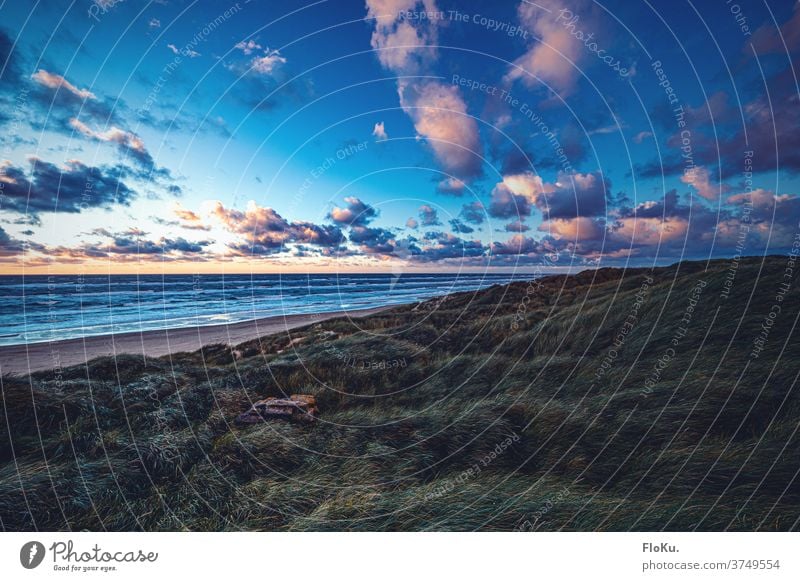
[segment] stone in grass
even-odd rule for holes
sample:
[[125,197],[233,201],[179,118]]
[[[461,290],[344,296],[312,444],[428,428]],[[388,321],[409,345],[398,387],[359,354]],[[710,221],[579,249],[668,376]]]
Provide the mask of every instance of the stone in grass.
[[250,409],[236,417],[236,423],[240,425],[254,424],[273,419],[282,419],[302,423],[311,423],[315,421],[319,411],[316,405],[315,397],[310,395],[292,395],[288,398],[281,398],[271,397],[255,402]]

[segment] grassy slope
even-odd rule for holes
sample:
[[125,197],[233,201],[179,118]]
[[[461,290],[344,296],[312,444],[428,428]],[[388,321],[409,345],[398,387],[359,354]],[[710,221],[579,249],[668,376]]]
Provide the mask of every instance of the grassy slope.
[[[647,271],[602,270],[549,278],[533,293],[517,330],[511,325],[528,285],[523,283],[453,296],[443,302],[395,309],[358,322],[362,331],[342,319],[291,332],[291,338],[306,337],[289,348],[287,335],[268,337],[238,347],[245,356],[235,362],[224,346],[162,359],[103,358],[53,374],[2,378],[3,425],[0,429],[0,518],[3,529],[216,530],[511,530],[521,525],[540,530],[789,529],[800,515],[798,423],[800,402],[796,388],[798,291],[790,290],[760,358],[749,359],[752,342],[772,304],[786,264],[786,258],[743,259],[729,300],[719,298],[729,262],[687,263],[657,270],[636,322],[600,381],[595,375],[632,308]],[[283,391],[317,395],[323,420],[311,427],[278,422],[242,429],[231,422],[252,400]],[[642,387],[682,323],[691,290],[700,279],[707,282],[687,332],[647,397]],[[484,467],[480,461],[509,436],[519,439]],[[361,370],[364,361],[405,361],[405,366]],[[480,474],[463,473],[478,462]]]

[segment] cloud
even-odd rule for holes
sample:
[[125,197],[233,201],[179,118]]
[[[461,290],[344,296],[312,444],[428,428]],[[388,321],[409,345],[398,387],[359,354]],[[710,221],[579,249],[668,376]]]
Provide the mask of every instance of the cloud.
[[653,133],[649,131],[642,131],[638,133],[633,137],[633,141],[637,144],[640,144],[646,139],[653,137]]
[[16,239],[12,237],[0,226],[0,260],[10,257],[16,257],[25,253],[30,250],[40,250],[44,248],[41,245],[34,243],[27,242]]
[[[515,61],[505,77],[506,83],[521,80],[529,87],[539,82],[543,83],[563,97],[572,92],[579,73],[579,63],[587,50],[571,34],[565,24],[583,4],[574,2],[567,3],[560,0],[537,0],[537,2],[521,2],[518,8],[518,16],[522,24],[531,34],[534,42],[527,52]],[[586,11],[580,11],[583,16]]]
[[262,56],[254,57],[250,64],[251,70],[262,75],[271,75],[279,67],[287,62],[286,58],[282,56],[278,50],[271,50],[267,48]]
[[476,201],[469,204],[464,204],[461,211],[460,218],[465,221],[475,225],[480,225],[485,221],[486,215],[486,210],[483,204],[479,201]]
[[509,223],[505,225],[504,229],[508,232],[516,232],[521,233],[530,230],[530,226],[521,221],[515,221]]
[[526,197],[518,195],[502,184],[494,188],[488,210],[489,214],[493,217],[502,219],[515,217],[522,218],[529,216],[532,208],[530,202]]
[[48,264],[55,260],[62,264],[77,264],[90,260],[105,259],[120,263],[149,261],[162,263],[190,259],[194,262],[209,260],[207,248],[213,244],[212,240],[191,241],[181,237],[170,238],[162,237],[156,240],[146,239],[147,233],[134,227],[116,234],[100,227],[90,233],[106,240],[100,242],[84,243],[76,247],[54,246],[46,246],[38,244],[28,244],[28,248],[46,256],[44,257],[27,255],[24,262],[29,266],[40,266]]
[[62,76],[48,72],[41,69],[30,77],[39,84],[50,89],[57,91],[62,89],[83,100],[97,100],[95,94],[88,90],[80,90]]
[[[795,1],[792,15],[789,20],[782,25],[778,32],[772,24],[766,24],[761,26],[753,33],[752,40],[752,45],[757,54],[762,55],[774,53],[785,54],[787,50],[792,54],[800,49],[800,5]],[[745,49],[749,55],[751,49],[748,45],[745,45]]]
[[366,254],[373,254],[392,255],[397,251],[396,236],[392,231],[382,228],[372,228],[357,225],[350,228],[349,240],[359,246],[360,250]]
[[228,245],[232,250],[240,255],[269,255],[285,251],[288,244],[304,244],[332,248],[337,248],[345,242],[345,237],[337,226],[319,225],[303,221],[290,222],[282,217],[272,208],[259,206],[253,201],[249,202],[245,211],[227,208],[219,201],[209,203],[209,213],[214,217],[229,231],[241,235],[244,241]]
[[140,154],[147,152],[145,145],[139,136],[131,132],[125,131],[114,126],[105,131],[101,132],[94,131],[85,124],[77,119],[73,118],[68,123],[77,131],[87,137],[101,141],[114,143],[126,150],[132,150]]
[[159,28],[161,27],[161,23],[159,19],[155,18],[151,18],[148,23],[149,28]]
[[762,211],[771,212],[776,203],[778,204],[792,200],[795,197],[788,194],[777,196],[771,191],[761,189],[757,189],[750,192],[742,193],[729,196],[727,199],[728,204],[741,205],[750,204],[757,211]]
[[530,215],[534,206],[540,210],[545,220],[574,218],[584,216],[601,216],[607,211],[607,201],[610,183],[598,172],[584,174],[559,172],[556,183],[547,183],[539,176],[530,172],[524,172],[503,176],[503,180],[497,184],[493,190],[489,210],[490,215],[497,218],[523,218]]
[[167,46],[173,54],[178,55],[190,58],[196,58],[202,55],[199,52],[195,51],[187,46],[181,49],[180,49],[173,44],[168,44]]
[[[138,172],[128,169],[121,170],[140,179],[149,180],[154,177],[169,179],[173,178],[169,169],[157,167],[153,158],[145,146],[144,142],[137,134],[112,126],[104,131],[96,131],[77,119],[73,118],[68,123],[74,130],[88,138],[103,142],[115,144],[124,156],[131,156],[146,172]],[[180,186],[170,185],[167,190],[171,193],[180,193]]]
[[429,47],[436,46],[437,34],[436,24],[425,19],[418,21],[416,26],[402,17],[405,12],[420,8],[427,12],[436,12],[437,8],[434,0],[366,0],[367,20],[373,20],[375,25],[371,40],[371,46],[375,50],[380,63],[386,68],[398,74],[412,74],[420,71],[425,64],[434,58],[435,49]]
[[682,182],[693,187],[701,197],[711,201],[715,201],[719,198],[720,194],[726,192],[728,188],[723,184],[713,184],[710,178],[710,174],[707,168],[703,167],[696,167],[691,170],[684,172],[681,178]]
[[434,226],[441,225],[438,215],[437,210],[429,205],[425,204],[419,208],[419,215],[422,227],[429,227]]
[[600,172],[584,173],[569,173],[559,172],[557,183],[543,185],[542,190],[535,195],[535,203],[546,219],[560,219],[589,216],[599,216],[605,214],[608,208],[608,200],[611,184]]
[[207,231],[211,229],[211,226],[204,224],[201,215],[191,210],[184,208],[181,204],[175,203],[172,208],[172,213],[180,220],[174,224],[181,226],[179,227],[190,230],[198,230]]
[[504,176],[502,181],[494,187],[488,211],[491,216],[502,219],[515,217],[522,218],[529,216],[538,195],[544,192],[547,187],[540,176],[528,172]]
[[561,219],[553,219],[544,221],[539,227],[540,231],[548,232],[552,236],[557,239],[565,238],[573,241],[596,240],[602,238],[605,230],[602,222],[589,217],[584,217],[580,217]]
[[30,114],[27,119],[34,130],[59,132],[69,135],[75,131],[70,122],[74,117],[104,126],[113,125],[121,125],[120,114],[128,109],[126,105],[118,96],[113,99],[101,98],[87,89],[80,89],[59,75],[41,69],[31,77],[32,88],[25,103],[26,109]]
[[416,229],[420,226],[419,225],[418,221],[412,217],[409,217],[406,222],[406,227],[412,229]]
[[466,186],[465,182],[459,179],[451,177],[443,180],[437,185],[437,192],[450,195],[461,196],[463,193]]
[[252,56],[249,62],[248,68],[243,70],[240,65],[231,65],[227,68],[240,72],[250,72],[267,77],[269,77],[276,73],[280,67],[288,62],[286,58],[282,56],[279,50],[272,50],[268,47],[263,47],[252,39],[247,41],[240,41],[233,48],[240,50],[245,56]]
[[400,87],[401,105],[413,120],[417,133],[427,141],[436,158],[445,170],[460,180],[474,178],[480,175],[482,162],[482,149],[476,121],[468,114],[466,105],[456,86],[446,85],[436,81],[429,81],[421,83],[409,83]]
[[[410,81],[404,80],[397,83],[401,106],[413,121],[418,135],[425,139],[439,162],[448,173],[461,180],[473,178],[480,175],[482,150],[476,122],[467,112],[467,106],[460,94],[458,87],[434,81]],[[403,17],[406,12],[421,9],[426,12],[437,12],[435,0],[367,0],[367,19],[375,23],[371,43],[382,66],[398,75],[415,75],[429,67],[436,58],[437,30],[437,20],[424,18],[413,20]]]
[[12,119],[16,108],[18,112],[19,107],[15,100],[20,94],[15,94],[8,89],[20,87],[23,75],[19,57],[14,41],[10,38],[6,32],[0,29],[0,74],[0,127]]
[[376,139],[378,141],[380,141],[388,139],[388,135],[385,130],[384,122],[379,122],[374,125],[374,128],[372,134]]
[[456,218],[449,220],[449,222],[454,233],[465,234],[474,233],[475,229]]
[[146,233],[136,229],[131,229],[124,233],[113,234],[106,231],[95,232],[111,239],[108,243],[99,245],[99,249],[107,253],[118,255],[122,254],[141,255],[164,254],[176,253],[181,254],[198,254],[203,252],[205,248],[214,242],[210,240],[203,240],[195,242],[189,241],[182,237],[172,238],[163,237],[155,241],[144,238]]
[[344,199],[347,205],[345,208],[334,207],[328,215],[328,218],[338,224],[349,226],[365,226],[378,216],[378,211],[373,207],[357,198],[351,196]]
[[[693,161],[695,165],[709,168],[724,180],[741,174],[745,151],[753,152],[750,157],[753,173],[782,171],[800,173],[800,133],[794,129],[800,125],[800,112],[795,79],[790,67],[770,68],[766,79],[759,81],[760,88],[754,97],[742,103],[741,108],[728,106],[729,98],[722,93],[715,93],[704,103],[688,109],[685,130],[690,132]],[[657,177],[682,174],[686,168],[686,160],[678,153],[683,140],[680,131],[675,131],[667,140],[668,149],[676,152],[665,159],[657,158],[639,168],[639,177]],[[749,70],[738,71],[737,76],[744,78],[751,74],[761,78],[761,72],[751,58]],[[665,121],[674,127],[670,112],[664,108]]]
[[[123,125],[118,116],[118,112],[127,110],[123,101],[116,99],[110,106],[106,99],[102,100],[92,93],[79,89],[61,77],[40,69],[33,77],[36,82],[36,89],[31,93],[29,102],[39,109],[31,118],[31,125],[38,129],[61,132],[70,135],[76,133],[92,140],[115,144],[125,156],[129,156],[138,164],[139,170],[121,168],[118,172],[147,181],[157,178],[169,180],[173,178],[169,169],[157,167],[139,135],[121,128]],[[93,129],[92,125],[98,125],[105,129]],[[169,186],[174,189],[178,186]]]
[[128,205],[138,194],[119,179],[119,174],[113,169],[87,166],[78,160],[70,160],[63,168],[36,158],[30,158],[31,169],[28,173],[6,161],[2,162],[3,195],[0,209],[26,214],[35,214],[42,212],[76,213],[92,208],[109,208],[115,205]]
[[527,237],[521,234],[515,234],[504,242],[494,242],[491,247],[491,255],[539,255],[551,251],[544,244],[530,237]]
[[487,248],[478,240],[465,240],[450,233],[436,232],[426,234],[426,241],[421,250],[413,255],[413,260],[420,262],[433,262],[459,260],[482,257],[487,254]]
[[245,55],[250,55],[254,52],[262,49],[262,46],[251,39],[247,41],[241,41],[236,44],[234,48],[241,50]]

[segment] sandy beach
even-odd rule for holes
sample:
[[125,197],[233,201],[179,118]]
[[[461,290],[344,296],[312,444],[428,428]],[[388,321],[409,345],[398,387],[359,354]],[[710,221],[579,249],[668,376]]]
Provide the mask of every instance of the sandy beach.
[[249,340],[330,319],[345,316],[353,318],[365,317],[392,307],[380,307],[369,309],[309,314],[278,316],[228,324],[103,335],[59,341],[7,346],[0,346],[0,373],[10,373],[26,375],[33,372],[79,364],[100,356],[127,354],[145,354],[151,357],[158,357],[174,353],[195,351],[206,345],[219,343],[233,345]]

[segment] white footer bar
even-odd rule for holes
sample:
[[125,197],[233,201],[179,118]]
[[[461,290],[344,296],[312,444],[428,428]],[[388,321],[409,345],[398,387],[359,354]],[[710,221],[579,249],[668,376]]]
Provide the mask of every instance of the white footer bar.
[[439,575],[446,579],[665,579],[800,579],[800,533],[350,533],[229,533],[0,533],[0,578],[8,579],[70,578],[75,579],[185,579],[190,575],[217,576],[224,580],[255,579],[395,580],[432,579]]

